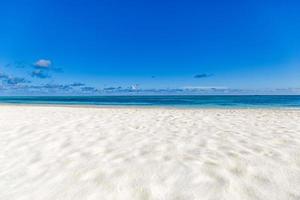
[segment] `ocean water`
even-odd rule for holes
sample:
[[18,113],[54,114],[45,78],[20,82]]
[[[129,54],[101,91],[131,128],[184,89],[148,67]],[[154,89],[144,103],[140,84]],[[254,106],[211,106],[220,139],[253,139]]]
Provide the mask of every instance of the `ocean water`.
[[206,108],[300,108],[300,95],[251,95],[247,96],[243,95],[239,96],[195,96],[197,95],[189,96],[177,95],[179,96],[34,96],[4,97],[0,97],[0,104],[34,104],[67,105],[84,105],[107,106],[142,106],[151,107],[149,106],[161,107]]

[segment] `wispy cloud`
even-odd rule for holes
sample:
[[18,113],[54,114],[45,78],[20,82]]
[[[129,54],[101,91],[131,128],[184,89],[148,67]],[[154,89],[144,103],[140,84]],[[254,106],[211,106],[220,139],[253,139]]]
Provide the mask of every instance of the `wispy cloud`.
[[13,92],[13,94],[17,94],[17,92],[24,94],[43,94],[47,95],[51,94],[64,95],[62,94],[82,95],[87,94],[91,95],[104,94],[117,94],[124,95],[128,94],[143,95],[181,95],[185,94],[194,95],[237,95],[264,94],[300,94],[300,88],[290,88],[258,89],[246,89],[230,88],[222,86],[190,86],[179,88],[165,88],[155,89],[157,88],[149,89],[133,89],[130,87],[108,87],[101,89],[95,87],[89,86],[82,87],[81,84],[49,84],[34,85],[23,78],[11,78],[6,76],[2,74],[2,79],[5,84],[0,85],[0,89],[2,92],[9,91]]
[[190,90],[213,90],[217,89],[221,90],[228,89],[228,87],[222,86],[187,86],[183,87],[183,89]]
[[8,75],[1,73],[0,74],[0,79],[7,79],[8,77]]
[[16,77],[10,76],[6,74],[2,73],[0,73],[0,80],[2,80],[2,84],[3,83],[7,85],[16,85],[26,83],[30,83],[30,81],[25,78],[20,77]]
[[203,73],[202,74],[198,74],[194,75],[194,78],[200,79],[203,78],[207,78],[213,76],[213,74],[209,74]]
[[81,90],[83,92],[96,92],[99,90],[93,87],[82,87]]
[[57,84],[45,84],[47,85],[43,85],[42,88],[49,89],[57,89],[67,91],[65,90],[70,90],[73,88],[69,85]]
[[84,83],[76,82],[69,85],[72,87],[81,87],[86,85]]
[[30,81],[25,79],[26,78],[14,77],[9,77],[5,79],[4,78],[4,83],[8,84],[9,85],[16,85],[26,83],[30,83]]
[[30,75],[32,76],[30,77],[34,77],[44,79],[52,77],[47,73],[47,72],[43,70],[38,69],[33,71],[32,71]]
[[123,88],[120,86],[118,87],[108,87],[102,89],[105,91],[111,91],[120,90]]

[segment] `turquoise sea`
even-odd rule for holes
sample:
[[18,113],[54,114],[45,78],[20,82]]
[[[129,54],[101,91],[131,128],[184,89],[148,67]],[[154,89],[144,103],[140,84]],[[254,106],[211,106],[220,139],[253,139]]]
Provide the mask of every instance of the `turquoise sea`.
[[112,106],[143,106],[150,107],[148,106],[163,107],[183,107],[206,108],[300,108],[300,95],[245,95],[237,96],[239,95],[231,96],[201,96],[197,95],[189,96],[177,95],[179,96],[20,96],[0,97],[0,104],[33,104],[78,105]]

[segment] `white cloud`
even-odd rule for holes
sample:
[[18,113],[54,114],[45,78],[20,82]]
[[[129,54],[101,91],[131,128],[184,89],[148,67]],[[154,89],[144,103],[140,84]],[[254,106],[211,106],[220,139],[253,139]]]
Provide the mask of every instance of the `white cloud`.
[[35,68],[36,67],[41,68],[49,68],[51,65],[52,64],[50,60],[42,59],[39,60],[34,63]]
[[185,86],[187,87],[183,87],[183,89],[190,90],[214,90],[212,89],[224,90],[229,89],[228,87],[220,86]]

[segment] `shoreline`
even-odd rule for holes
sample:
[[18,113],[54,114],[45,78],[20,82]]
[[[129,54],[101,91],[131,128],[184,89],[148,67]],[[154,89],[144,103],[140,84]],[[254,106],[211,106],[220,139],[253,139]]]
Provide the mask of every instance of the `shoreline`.
[[24,106],[25,107],[51,107],[58,108],[56,107],[67,108],[87,108],[108,109],[152,109],[173,110],[279,110],[296,111],[300,111],[300,107],[247,107],[221,107],[223,106],[217,107],[200,107],[174,106],[154,106],[132,105],[101,105],[90,105],[68,104],[30,104],[24,103],[26,104],[18,103],[0,103],[0,107],[6,107],[11,106],[20,107]]

